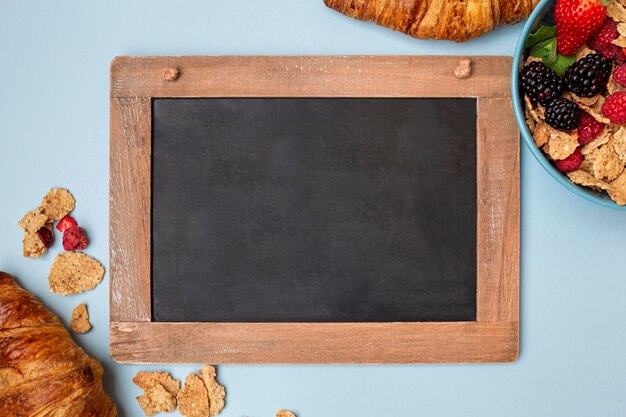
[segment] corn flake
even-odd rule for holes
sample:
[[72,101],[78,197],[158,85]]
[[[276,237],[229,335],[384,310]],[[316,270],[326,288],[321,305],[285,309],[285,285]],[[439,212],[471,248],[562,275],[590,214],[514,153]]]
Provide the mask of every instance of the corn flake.
[[49,278],[49,287],[51,292],[63,295],[77,294],[92,289],[102,281],[104,274],[104,269],[98,261],[89,256],[79,252],[66,252],[57,255],[53,263],[50,268]]
[[623,163],[626,164],[626,127],[620,127],[613,135],[613,147],[616,152]]
[[18,226],[25,230],[26,232],[31,233],[35,233],[45,225],[48,221],[48,217],[42,211],[41,207],[37,207],[24,215],[24,217],[18,222]]
[[605,98],[600,96],[597,96],[592,99],[594,99],[593,104],[587,104],[589,101],[582,100],[579,98],[575,100],[580,109],[588,113],[595,119],[599,122],[604,124],[608,124],[612,121],[602,114],[601,109],[602,105],[604,104]]
[[543,148],[546,153],[554,160],[561,160],[566,158],[574,152],[578,146],[578,137],[577,132],[567,133],[552,128],[544,124],[543,126],[548,130],[549,136],[548,141]]
[[226,394],[224,386],[220,385],[216,380],[216,369],[212,366],[205,366],[199,370],[199,375],[203,382],[207,390],[209,401],[209,417],[216,416],[224,408],[225,404],[224,398]]
[[618,46],[622,48],[626,47],[626,37],[622,36],[617,37],[619,38],[614,39],[611,43]]
[[576,184],[594,189],[596,191],[606,190],[610,188],[609,184],[603,181],[598,180],[590,174],[582,170],[578,170],[567,173],[568,178],[574,183]]
[[613,1],[614,2],[610,2],[606,9],[607,16],[614,20],[618,22],[626,22],[626,9],[623,5]]
[[294,413],[290,411],[282,409],[276,413],[276,417],[296,417]]
[[626,205],[626,170],[615,179],[615,180],[610,183],[611,188],[607,190],[609,195],[618,205],[622,206]]
[[88,332],[92,327],[89,321],[89,314],[85,303],[81,303],[73,309],[71,317],[70,325],[73,330],[78,333],[82,334]]
[[594,176],[596,179],[604,181],[611,181],[618,177],[624,170],[624,165],[617,153],[615,151],[613,145],[614,139],[611,138],[607,143],[595,149],[586,156],[580,168]]
[[41,203],[41,207],[43,211],[47,216],[50,221],[54,221],[59,220],[71,212],[75,206],[75,201],[72,195],[67,189],[59,188],[51,188],[44,197]]

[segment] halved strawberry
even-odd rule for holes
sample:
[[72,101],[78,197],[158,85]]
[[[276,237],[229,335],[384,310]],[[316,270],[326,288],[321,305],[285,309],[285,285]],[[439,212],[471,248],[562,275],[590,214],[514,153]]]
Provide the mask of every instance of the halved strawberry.
[[64,232],[69,228],[75,226],[77,226],[77,222],[70,216],[68,215],[59,220],[59,221],[56,226],[57,230],[58,230],[63,233]]

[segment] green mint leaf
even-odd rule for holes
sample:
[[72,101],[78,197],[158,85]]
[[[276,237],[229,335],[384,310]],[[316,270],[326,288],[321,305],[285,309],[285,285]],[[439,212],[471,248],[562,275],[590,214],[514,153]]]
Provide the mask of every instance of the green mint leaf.
[[555,62],[554,54],[556,53],[556,38],[550,38],[536,44],[532,47],[530,51],[530,55],[539,58],[546,58],[550,57],[549,62]]
[[526,48],[530,48],[541,42],[546,40],[550,38],[554,38],[556,35],[556,31],[555,27],[549,26],[541,26],[538,30],[528,36],[525,43]]
[[557,58],[553,64],[548,66],[555,71],[558,76],[563,76],[566,69],[574,63],[576,58],[575,55],[568,56],[564,56],[557,53]]
[[548,55],[544,60],[544,63],[546,63],[546,65],[550,65],[554,64],[557,60],[558,59],[558,55],[556,45],[556,38],[554,38],[554,42],[550,44],[550,51]]

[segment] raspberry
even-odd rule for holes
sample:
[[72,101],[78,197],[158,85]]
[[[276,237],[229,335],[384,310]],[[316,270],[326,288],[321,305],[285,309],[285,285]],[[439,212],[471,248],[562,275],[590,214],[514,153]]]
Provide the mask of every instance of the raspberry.
[[612,69],[612,61],[599,54],[590,54],[582,58],[566,69],[564,77],[565,84],[568,90],[579,96],[590,98],[604,91]]
[[63,248],[67,251],[82,250],[86,248],[88,242],[83,229],[77,226],[73,226],[64,231],[62,242],[63,242]]
[[626,92],[616,92],[607,97],[601,108],[602,113],[607,117],[613,122],[617,124],[622,124],[626,123]]
[[578,147],[571,155],[564,159],[555,161],[555,164],[558,170],[562,172],[568,172],[576,170],[579,168],[583,160],[582,153]]
[[613,73],[613,79],[622,86],[626,87],[626,64],[624,64],[617,67],[616,68]]
[[606,57],[610,59],[614,59],[619,62],[623,61],[621,50],[619,47],[611,43],[615,39],[619,36],[617,29],[617,23],[607,16],[600,30],[587,41],[588,47],[599,52]]
[[77,222],[69,215],[64,217],[58,222],[56,226],[57,230],[58,230],[63,233],[64,232],[69,228],[73,226],[77,226]]
[[590,142],[598,136],[602,132],[604,128],[604,124],[599,122],[589,114],[585,112],[581,112],[579,119],[578,130],[578,141],[581,146],[586,144]]
[[544,106],[553,99],[561,95],[563,88],[563,82],[554,71],[541,62],[537,61],[533,61],[524,67],[520,74],[520,81],[523,92],[530,98],[533,103],[538,102]]
[[563,131],[568,132],[578,127],[579,115],[580,111],[577,105],[573,101],[563,98],[556,98],[548,104],[546,108],[545,119],[547,123],[554,128]]
[[41,227],[36,233],[39,238],[46,248],[49,248],[52,244],[54,239],[53,236],[53,232],[49,229],[45,227]]

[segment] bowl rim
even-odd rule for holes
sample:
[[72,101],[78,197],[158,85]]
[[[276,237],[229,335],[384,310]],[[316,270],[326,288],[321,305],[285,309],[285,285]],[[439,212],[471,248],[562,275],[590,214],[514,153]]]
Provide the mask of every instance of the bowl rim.
[[620,210],[626,210],[626,206],[620,206],[613,201],[609,197],[604,198],[599,195],[591,194],[596,193],[573,183],[562,173],[555,168],[548,160],[541,150],[537,147],[531,134],[527,126],[522,107],[523,103],[518,87],[520,63],[525,52],[525,41],[533,26],[538,17],[544,13],[545,9],[553,4],[555,0],[542,0],[535,8],[525,23],[516,47],[512,65],[511,76],[511,90],[514,114],[524,142],[534,157],[540,164],[556,181],[575,194],[587,200],[605,207]]

